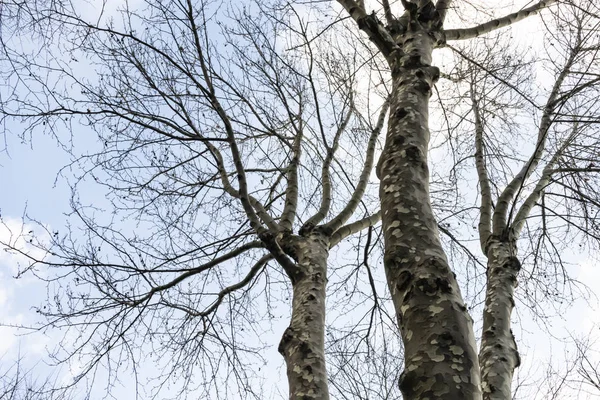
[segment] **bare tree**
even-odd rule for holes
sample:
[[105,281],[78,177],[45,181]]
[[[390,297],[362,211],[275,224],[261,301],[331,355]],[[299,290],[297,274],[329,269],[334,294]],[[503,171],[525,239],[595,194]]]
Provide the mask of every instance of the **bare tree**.
[[[510,317],[514,302],[513,289],[522,264],[516,257],[516,242],[534,207],[540,205],[542,209],[541,231],[535,256],[536,262],[542,262],[542,251],[553,247],[549,232],[559,219],[574,227],[586,226],[580,230],[591,238],[596,237],[594,215],[589,209],[597,200],[594,185],[581,184],[590,181],[589,174],[596,171],[593,161],[598,157],[596,138],[590,124],[597,121],[596,99],[597,73],[592,66],[597,64],[597,9],[588,2],[569,2],[557,6],[554,39],[560,43],[565,52],[552,52],[550,60],[565,60],[554,72],[556,80],[541,111],[537,138],[532,151],[501,191],[502,181],[491,182],[486,165],[487,161],[484,113],[494,113],[478,95],[480,80],[473,75],[470,86],[475,136],[475,157],[480,186],[479,231],[482,250],[488,259],[486,305],[484,309],[482,344],[478,360],[471,320],[440,242],[436,221],[429,201],[427,156],[429,144],[428,104],[432,89],[440,74],[439,69],[432,65],[432,52],[453,40],[475,39],[528,17],[556,2],[541,1],[508,15],[470,28],[444,29],[444,19],[453,1],[403,1],[399,17],[388,1],[382,3],[381,15],[368,13],[364,2],[338,1],[367,35],[387,60],[392,76],[392,90],[386,143],[377,168],[385,245],[384,265],[405,347],[405,369],[399,382],[405,399],[444,398],[481,398],[481,388],[485,399],[510,399],[513,370],[519,365],[519,357],[510,325]],[[547,208],[550,183],[572,192],[559,194],[558,202]],[[538,175],[534,175],[543,159],[546,163]],[[555,132],[556,139],[553,144],[548,137]]]
[[[596,122],[600,109],[597,99],[599,94],[597,33],[600,21],[597,7],[586,3],[560,5],[547,22],[548,29],[546,59],[553,60],[545,73],[555,79],[545,94],[540,93],[528,107],[535,124],[525,125],[527,130],[537,129],[535,142],[521,142],[515,154],[516,163],[509,164],[506,175],[493,180],[488,172],[489,168],[499,169],[499,163],[507,164],[504,152],[493,151],[494,138],[491,118],[497,108],[489,104],[501,96],[492,91],[482,95],[488,86],[477,77],[470,81],[471,104],[475,131],[475,159],[480,190],[479,235],[481,249],[488,259],[486,296],[483,318],[483,333],[479,358],[484,386],[502,392],[502,398],[509,398],[513,372],[520,362],[515,340],[510,327],[512,310],[515,302],[514,289],[520,274],[524,274],[525,294],[531,293],[532,303],[539,302],[539,298],[532,301],[533,293],[539,293],[541,298],[559,297],[561,292],[556,284],[567,286],[572,282],[561,254],[565,243],[574,243],[578,238],[597,249],[598,230],[596,219],[599,199],[596,162],[600,153]],[[511,96],[521,96],[517,89],[524,86],[512,77]],[[518,243],[523,243],[525,270],[517,255]],[[487,78],[498,84],[503,79],[494,72]],[[529,136],[517,128],[510,137]],[[515,73],[509,69],[504,72]]]
[[[538,264],[553,269],[557,228],[580,229],[587,238],[595,238],[596,194],[592,176],[598,152],[593,124],[598,121],[596,103],[597,8],[588,2],[543,0],[502,17],[466,28],[445,29],[445,20],[469,23],[452,0],[403,0],[398,4],[337,0],[346,11],[300,5],[255,5],[239,8],[183,1],[147,1],[144,8],[125,8],[117,19],[86,17],[71,6],[53,2],[9,3],[3,7],[3,29],[16,35],[17,26],[6,26],[7,15],[48,41],[45,49],[14,46],[17,36],[3,35],[2,44],[7,66],[3,72],[14,91],[2,95],[2,116],[26,120],[28,133],[45,129],[67,145],[62,131],[75,121],[98,133],[99,149],[76,158],[71,168],[78,169],[76,189],[93,179],[108,188],[112,218],[106,219],[75,190],[72,206],[84,234],[49,232],[48,258],[33,258],[24,272],[34,272],[38,265],[56,267],[53,304],[39,310],[52,326],[85,326],[69,356],[87,354],[86,373],[104,363],[139,362],[145,355],[155,355],[159,366],[166,355],[178,354],[156,389],[178,373],[189,383],[201,381],[202,395],[221,398],[239,394],[262,399],[264,394],[251,386],[253,370],[241,366],[259,352],[243,329],[252,329],[280,311],[271,301],[284,297],[291,285],[291,321],[278,347],[286,362],[291,399],[328,399],[331,386],[341,398],[394,398],[394,391],[370,389],[397,378],[393,364],[405,359],[399,387],[405,399],[508,399],[519,357],[510,325],[515,283],[525,263],[517,258],[517,244],[528,240],[533,285],[544,285]],[[477,353],[473,324],[454,273],[440,234],[475,265],[479,258],[443,221],[474,207],[446,203],[443,180],[429,172],[429,101],[441,71],[432,64],[433,50],[449,47],[470,65],[457,75],[444,72],[466,94],[469,136],[479,187],[478,211],[480,247],[487,262],[481,351]],[[555,83],[542,103],[521,88],[520,75],[528,63],[499,61],[486,35],[538,13],[554,4],[550,31],[561,49],[549,52]],[[382,220],[383,262],[395,316],[390,318],[368,260],[375,230],[360,237],[357,254],[364,256],[347,271],[344,265],[327,266],[330,249],[346,237]],[[374,302],[357,324],[336,331],[328,346],[335,371],[328,379],[325,361],[326,283],[341,319],[364,298]],[[537,138],[530,146],[505,143],[517,123],[515,101],[528,103],[539,120]],[[388,110],[387,134],[378,165],[380,212],[367,191],[379,132],[385,127]],[[447,42],[473,39],[475,53]],[[372,42],[371,48],[346,25],[357,26]],[[437,219],[432,202],[439,199],[446,216]],[[396,322],[404,348],[393,344]],[[233,377],[237,385],[221,386],[217,379]],[[124,216],[134,217],[135,227],[118,222]],[[509,129],[502,138],[494,137],[495,129]],[[506,125],[489,122],[497,114]],[[86,70],[72,67],[82,61]]]
[[[55,355],[59,364],[77,356],[85,365],[76,381],[103,365],[115,381],[120,365],[136,368],[146,356],[154,356],[161,371],[156,389],[164,388],[172,377],[183,376],[186,389],[199,389],[201,396],[224,398],[242,396],[262,398],[264,394],[251,385],[254,371],[241,367],[249,360],[260,364],[260,334],[282,307],[271,303],[281,295],[291,306],[291,319],[278,347],[287,364],[290,398],[329,398],[324,345],[328,251],[346,237],[378,222],[380,215],[365,194],[373,167],[377,141],[388,109],[384,89],[366,96],[357,93],[357,78],[377,62],[361,56],[355,49],[345,50],[344,37],[303,16],[302,7],[255,5],[225,8],[209,3],[148,1],[143,7],[123,9],[110,19],[107,11],[92,18],[73,6],[43,2],[3,4],[3,49],[6,60],[4,75],[12,87],[2,100],[2,117],[26,120],[26,131],[45,130],[64,142],[64,133],[79,125],[98,134],[99,146],[74,158],[73,214],[83,232],[72,229],[66,234],[47,230],[48,245],[31,234],[30,242],[46,251],[47,257],[40,258],[21,252],[31,262],[21,273],[34,273],[40,265],[52,268],[50,302],[37,309],[48,321],[42,328],[56,327],[66,329],[64,351]],[[106,188],[111,215],[103,219],[99,200],[86,200],[83,186],[93,180]],[[23,32],[37,35],[45,49],[18,36]],[[118,221],[125,217],[135,225]],[[4,244],[20,253],[10,242]]]

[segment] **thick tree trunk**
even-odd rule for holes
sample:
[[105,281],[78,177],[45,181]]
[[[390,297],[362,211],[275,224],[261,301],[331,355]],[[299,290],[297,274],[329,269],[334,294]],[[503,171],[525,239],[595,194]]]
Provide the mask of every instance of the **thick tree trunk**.
[[413,23],[398,42],[402,44],[402,55],[391,61],[393,84],[387,138],[377,171],[380,178],[380,195],[385,244],[384,264],[389,287],[393,300],[405,348],[405,368],[399,381],[404,400],[428,399],[445,400],[464,400],[481,399],[479,367],[471,319],[464,304],[454,274],[450,269],[439,239],[439,234],[429,198],[427,155],[429,138],[428,121],[428,105],[431,89],[437,79],[438,69],[431,66],[431,55],[436,40],[427,31]]
[[506,400],[511,399],[511,384],[514,371],[520,364],[520,359],[513,334],[510,328],[512,310],[514,306],[513,294],[521,264],[516,257],[516,251],[515,246],[508,242],[492,239],[487,247],[488,266],[487,271],[487,287],[485,305],[483,316],[483,329],[480,356],[483,396],[487,400]]
[[294,248],[298,264],[298,272],[293,281],[292,315],[290,325],[286,330],[279,345],[279,351],[286,361],[290,400],[328,400],[329,396],[324,347],[325,301],[327,277],[326,278],[329,240],[325,235],[314,232],[303,238],[295,237]]

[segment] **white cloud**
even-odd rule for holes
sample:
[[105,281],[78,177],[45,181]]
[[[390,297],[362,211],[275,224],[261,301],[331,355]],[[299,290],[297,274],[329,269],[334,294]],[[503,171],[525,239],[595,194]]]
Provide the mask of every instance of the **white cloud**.
[[[37,315],[33,312],[32,308],[45,292],[45,284],[34,276],[26,274],[16,279],[17,274],[30,264],[27,257],[10,249],[15,249],[39,259],[45,257],[45,251],[34,246],[29,240],[47,243],[47,234],[37,227],[41,235],[33,237],[36,233],[33,225],[25,224],[18,218],[3,218],[0,224],[0,335],[0,354],[9,359],[15,359],[20,355],[39,356],[44,353],[48,339],[40,334],[30,335],[31,331],[19,329],[18,326],[33,325],[37,320]],[[37,273],[43,272],[37,269]]]

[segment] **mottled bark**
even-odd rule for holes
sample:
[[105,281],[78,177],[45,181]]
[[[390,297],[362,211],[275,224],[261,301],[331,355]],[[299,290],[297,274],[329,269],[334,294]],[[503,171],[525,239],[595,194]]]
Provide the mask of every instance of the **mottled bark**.
[[293,281],[292,315],[290,324],[284,333],[278,349],[285,359],[291,400],[325,400],[329,398],[324,346],[325,307],[327,262],[329,246],[329,239],[316,230],[305,237],[292,237],[294,251],[297,258],[297,272]]
[[520,360],[514,336],[511,329],[511,315],[514,304],[513,294],[521,264],[516,257],[516,249],[511,243],[494,239],[491,239],[488,248],[487,290],[483,317],[483,326],[480,356],[480,362],[483,396],[484,400],[504,400],[511,399],[511,384],[514,371],[520,364]]
[[393,76],[393,84],[387,137],[377,170],[380,181],[380,196],[385,245],[384,265],[405,348],[405,368],[400,379],[400,388],[405,400],[420,399],[481,399],[480,375],[474,336],[472,330],[472,321],[465,306],[454,274],[450,269],[440,242],[437,226],[430,203],[427,155],[429,138],[428,121],[428,104],[432,87],[438,78],[438,69],[431,66],[432,49],[442,40],[430,28],[440,21],[420,22],[412,19],[409,26],[398,41],[403,46],[401,56],[390,60]]

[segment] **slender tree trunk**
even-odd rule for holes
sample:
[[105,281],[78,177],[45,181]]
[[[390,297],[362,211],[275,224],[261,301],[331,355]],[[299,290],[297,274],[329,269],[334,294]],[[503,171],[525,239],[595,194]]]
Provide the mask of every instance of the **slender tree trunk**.
[[488,264],[487,269],[487,285],[485,305],[483,316],[483,329],[480,356],[483,396],[487,400],[504,400],[511,399],[511,384],[514,371],[520,364],[520,359],[513,334],[511,328],[511,315],[514,304],[513,294],[521,264],[517,259],[515,246],[509,242],[492,239],[487,247]]
[[399,382],[404,400],[464,400],[481,399],[479,367],[471,319],[464,304],[454,274],[450,269],[439,239],[439,234],[430,203],[427,157],[429,136],[428,123],[428,105],[431,89],[438,77],[439,70],[431,65],[431,56],[435,41],[429,31],[412,22],[409,28],[397,42],[402,44],[402,53],[391,61],[393,84],[386,142],[377,170],[380,181],[380,195],[385,244],[384,265],[405,348],[405,367]]
[[293,281],[292,315],[290,325],[285,331],[279,346],[279,351],[283,356],[286,362],[290,396],[290,400],[328,400],[329,398],[324,346],[325,305],[327,264],[329,244],[329,238],[322,234],[313,231],[305,238],[295,237],[293,245],[298,263],[298,272]]

